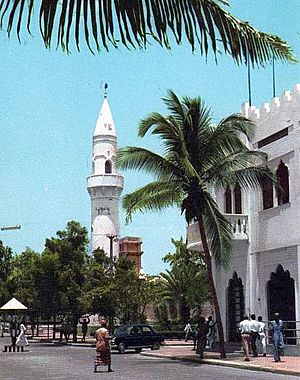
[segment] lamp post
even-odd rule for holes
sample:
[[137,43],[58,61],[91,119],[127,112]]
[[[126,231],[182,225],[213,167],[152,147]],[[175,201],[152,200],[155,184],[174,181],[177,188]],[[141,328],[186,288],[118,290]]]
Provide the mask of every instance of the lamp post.
[[113,275],[113,242],[116,237],[117,239],[117,235],[113,234],[107,234],[106,237],[108,237],[110,241],[110,260],[109,271],[111,278]]

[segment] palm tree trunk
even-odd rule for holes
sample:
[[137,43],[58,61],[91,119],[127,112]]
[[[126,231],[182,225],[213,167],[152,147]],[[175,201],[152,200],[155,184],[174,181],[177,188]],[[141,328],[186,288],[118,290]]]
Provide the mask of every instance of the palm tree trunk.
[[223,328],[218,300],[214,281],[213,277],[212,268],[211,258],[207,241],[205,229],[204,227],[202,215],[199,216],[201,217],[197,217],[199,225],[200,236],[202,241],[205,261],[207,269],[208,277],[209,284],[212,296],[212,300],[215,311],[219,337],[220,353],[221,358],[226,358],[226,355],[224,343],[224,335]]

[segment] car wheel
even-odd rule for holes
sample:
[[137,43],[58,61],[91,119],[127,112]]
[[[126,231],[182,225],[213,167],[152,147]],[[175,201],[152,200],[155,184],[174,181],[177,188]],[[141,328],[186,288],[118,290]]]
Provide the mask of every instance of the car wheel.
[[122,342],[118,344],[118,350],[120,354],[124,354],[125,352],[125,347],[124,342],[123,344]]
[[153,350],[159,350],[160,348],[160,343],[158,342],[154,342],[151,348]]
[[136,353],[140,353],[142,350],[142,348],[136,348],[135,351]]

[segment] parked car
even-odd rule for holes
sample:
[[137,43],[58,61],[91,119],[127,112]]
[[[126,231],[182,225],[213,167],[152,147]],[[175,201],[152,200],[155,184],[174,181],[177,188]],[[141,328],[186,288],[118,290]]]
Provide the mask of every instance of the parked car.
[[111,338],[111,349],[117,349],[120,353],[124,353],[126,349],[134,349],[137,353],[141,352],[143,348],[149,348],[153,350],[158,350],[164,341],[164,337],[153,330],[152,327],[146,324],[125,324],[127,325],[122,325],[116,329]]

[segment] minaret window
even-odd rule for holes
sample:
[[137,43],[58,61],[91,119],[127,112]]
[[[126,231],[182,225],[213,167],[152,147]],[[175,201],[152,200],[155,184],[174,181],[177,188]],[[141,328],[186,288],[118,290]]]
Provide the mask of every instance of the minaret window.
[[111,161],[107,160],[105,163],[105,173],[107,174],[112,173],[112,165]]
[[273,186],[272,180],[269,177],[265,176],[262,179],[262,187],[263,205],[263,209],[268,209],[273,207],[274,205]]
[[288,167],[282,162],[284,161],[280,161],[280,163],[276,172],[278,183],[280,187],[277,189],[278,205],[281,205],[289,202],[289,176]]
[[232,213],[232,195],[231,190],[228,186],[225,192],[225,213],[230,214]]
[[234,188],[234,200],[235,214],[242,214],[242,204],[241,189],[240,185],[237,183]]

